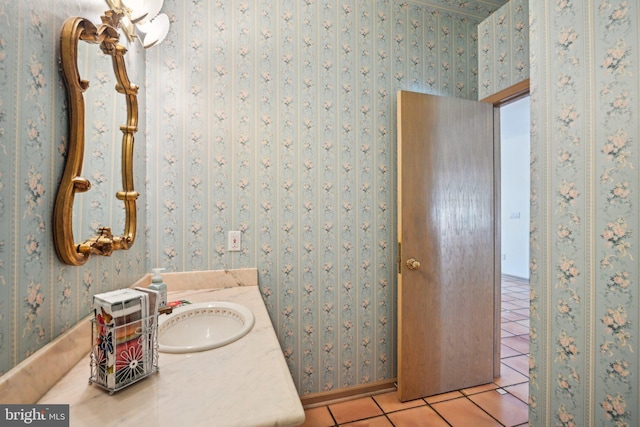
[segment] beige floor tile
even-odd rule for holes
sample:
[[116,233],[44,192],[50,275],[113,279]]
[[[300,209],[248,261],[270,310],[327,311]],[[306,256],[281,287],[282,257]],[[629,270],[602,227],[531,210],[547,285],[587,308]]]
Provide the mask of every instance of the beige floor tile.
[[469,397],[475,403],[505,426],[509,427],[518,425],[528,421],[528,405],[509,393],[502,394],[495,390],[487,392],[476,394]]
[[509,310],[511,311],[516,310],[524,308],[522,307],[514,304],[513,301],[507,301],[509,302],[504,302],[501,304],[502,310]]
[[496,389],[497,385],[493,383],[489,383],[487,384],[481,385],[461,390],[462,393],[468,396],[469,395]]
[[527,284],[527,286],[523,286],[518,288],[516,293],[515,291],[514,295],[520,300],[529,301],[530,299],[530,288]]
[[520,309],[515,309],[509,310],[517,314],[519,314],[527,318],[531,317],[530,316],[530,312],[529,308],[518,308]]
[[529,319],[527,317],[522,315],[522,314],[515,313],[511,311],[504,311],[500,314],[503,319],[507,319],[509,321],[518,321],[525,320]]
[[505,388],[508,392],[512,394],[524,402],[528,404],[529,390],[529,382],[506,387]]
[[523,354],[522,353],[510,347],[503,344],[501,346],[501,355],[500,353],[501,359],[502,359],[519,355]]
[[505,331],[509,332],[514,335],[526,335],[528,340],[529,328],[530,327],[527,327],[515,322],[508,322],[506,323],[502,323],[501,325],[501,329]]
[[374,399],[382,409],[386,413],[392,412],[404,409],[412,408],[418,406],[426,405],[425,401],[421,399],[411,400],[413,401],[403,402],[399,401],[396,390],[392,392],[385,393],[373,396]]
[[527,308],[527,310],[530,306],[530,302],[528,298],[527,299],[521,300],[513,300],[508,303],[518,306],[520,308]]
[[340,425],[342,427],[393,427],[393,425],[386,416],[380,416],[378,417],[362,420]]
[[519,355],[512,357],[506,358],[502,358],[501,361],[504,364],[514,369],[524,375],[528,377],[529,375],[529,355]]
[[383,414],[382,411],[371,397],[366,397],[330,405],[329,404],[329,409],[333,415],[338,424],[342,424],[366,418],[369,418]]
[[395,426],[402,427],[448,427],[448,425],[434,410],[427,406],[422,406],[414,408],[400,411],[389,414],[387,414]]
[[463,396],[463,394],[459,391],[451,391],[453,392],[449,392],[436,395],[423,398],[428,402],[426,403],[432,404],[438,402],[454,399]]
[[327,407],[323,406],[324,407],[319,407],[305,410],[305,421],[301,427],[331,427],[336,425]]
[[501,334],[501,339],[508,338],[508,337],[512,337],[516,336],[514,334],[503,329],[502,328],[500,332]]
[[485,412],[465,397],[446,401],[438,403],[432,405],[433,409],[453,427],[500,427],[500,424],[493,419]]
[[509,367],[501,363],[501,368],[500,377],[494,378],[494,383],[501,387],[505,387],[521,383],[528,382],[528,377]]
[[512,337],[506,337],[502,338],[501,343],[508,346],[521,353],[525,354],[529,353],[529,341],[528,336],[524,337],[525,336],[516,336]]

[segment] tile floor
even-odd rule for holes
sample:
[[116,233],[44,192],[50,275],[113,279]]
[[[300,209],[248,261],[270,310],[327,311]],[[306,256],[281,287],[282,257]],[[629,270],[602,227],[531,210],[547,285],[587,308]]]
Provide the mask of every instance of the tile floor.
[[397,399],[395,391],[309,409],[305,411],[306,417],[303,427],[363,426],[378,427],[411,427],[426,426],[479,427],[490,426],[503,427],[526,426],[528,422],[528,403],[529,303],[529,282],[503,277],[502,284],[502,301],[501,376],[494,379],[493,383],[402,403]]

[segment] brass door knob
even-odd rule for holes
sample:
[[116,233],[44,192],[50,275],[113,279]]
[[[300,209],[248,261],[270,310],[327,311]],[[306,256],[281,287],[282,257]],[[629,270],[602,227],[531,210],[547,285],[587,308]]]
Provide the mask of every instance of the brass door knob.
[[410,270],[418,270],[420,267],[420,262],[412,258],[410,258],[410,259],[406,261],[407,268]]

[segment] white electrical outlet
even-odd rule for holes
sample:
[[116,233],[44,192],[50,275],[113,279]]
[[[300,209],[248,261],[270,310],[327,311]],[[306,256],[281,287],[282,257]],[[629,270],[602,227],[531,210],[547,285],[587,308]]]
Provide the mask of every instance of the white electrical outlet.
[[229,231],[228,234],[228,251],[240,251],[241,249],[241,232],[239,231]]

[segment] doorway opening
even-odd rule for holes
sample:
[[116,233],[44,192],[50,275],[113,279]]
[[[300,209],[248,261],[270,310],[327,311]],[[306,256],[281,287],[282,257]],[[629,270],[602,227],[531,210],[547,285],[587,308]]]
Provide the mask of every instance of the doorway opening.
[[527,95],[500,107],[500,124],[501,182],[500,186],[501,202],[501,273],[506,276],[529,281],[529,240],[530,214],[529,210],[530,196],[530,97]]
[[529,323],[530,309],[529,286],[529,243],[530,221],[530,98],[527,94],[514,100],[499,106],[500,128],[500,198],[501,214],[500,218],[501,312],[501,378],[510,378],[509,385],[505,389],[528,404],[529,378]]

